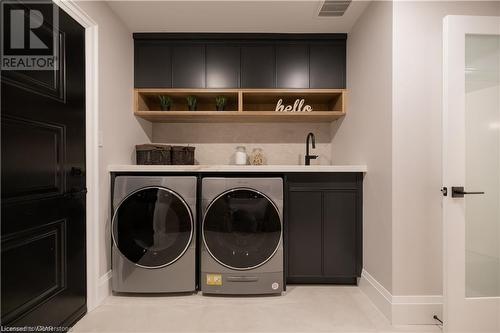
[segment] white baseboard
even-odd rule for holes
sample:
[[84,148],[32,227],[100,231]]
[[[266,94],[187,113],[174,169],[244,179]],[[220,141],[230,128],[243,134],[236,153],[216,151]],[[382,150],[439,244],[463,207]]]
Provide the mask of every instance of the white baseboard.
[[99,278],[97,296],[97,305],[101,304],[104,300],[104,299],[110,295],[112,290],[111,286],[112,270],[109,270],[109,271]]
[[387,290],[373,277],[367,272],[363,270],[359,285],[360,289],[367,295],[374,304],[387,318],[393,325],[418,325],[437,324],[433,318],[434,314],[442,319],[443,297],[440,295],[422,295],[400,296],[394,296]]
[[393,296],[392,301],[392,323],[395,325],[428,324],[437,324],[433,317],[436,314],[439,318],[443,318],[443,297],[440,295],[416,295],[414,296]]
[[362,291],[367,295],[377,308],[385,315],[388,320],[392,322],[392,295],[376,280],[367,272],[363,269],[361,278],[359,282],[359,286]]

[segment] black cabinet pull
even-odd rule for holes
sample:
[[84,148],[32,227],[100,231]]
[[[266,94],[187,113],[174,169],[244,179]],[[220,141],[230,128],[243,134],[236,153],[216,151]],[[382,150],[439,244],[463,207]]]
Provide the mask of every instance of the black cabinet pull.
[[470,192],[464,191],[464,187],[452,187],[452,198],[462,198],[465,196],[463,195],[476,194],[483,194],[486,192]]
[[70,172],[71,176],[81,176],[83,175],[83,171],[82,168],[76,167],[72,167]]

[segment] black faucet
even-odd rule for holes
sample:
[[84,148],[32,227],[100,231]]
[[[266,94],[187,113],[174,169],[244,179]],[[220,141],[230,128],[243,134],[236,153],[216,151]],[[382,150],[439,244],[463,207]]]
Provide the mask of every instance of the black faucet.
[[315,137],[313,133],[311,132],[309,133],[308,134],[306,140],[306,150],[305,161],[305,165],[310,165],[310,161],[313,159],[315,159],[319,156],[315,155],[310,155],[309,152],[309,143],[310,137],[312,140],[312,147],[314,150],[315,146]]

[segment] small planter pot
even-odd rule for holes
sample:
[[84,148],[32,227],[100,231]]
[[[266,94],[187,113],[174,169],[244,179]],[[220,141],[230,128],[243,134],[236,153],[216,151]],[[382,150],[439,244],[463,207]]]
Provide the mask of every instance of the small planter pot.
[[192,105],[194,106],[188,106],[189,111],[196,111],[197,107],[197,105]]
[[162,111],[170,111],[171,107],[170,105],[160,105],[161,112]]
[[216,107],[217,112],[218,111],[224,111],[225,107],[224,105],[219,106],[218,104]]

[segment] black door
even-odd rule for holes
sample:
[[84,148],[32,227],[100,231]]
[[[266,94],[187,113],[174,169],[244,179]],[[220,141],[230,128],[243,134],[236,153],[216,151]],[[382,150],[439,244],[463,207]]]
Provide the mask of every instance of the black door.
[[206,49],[206,82],[207,88],[213,88],[217,89],[224,88],[239,88],[240,66],[240,48],[236,45],[207,44]]
[[345,41],[334,41],[336,42],[320,43],[310,43],[310,59],[309,61],[310,65],[310,88],[334,88],[341,89],[345,88],[346,66],[346,46]]
[[322,207],[322,193],[318,191],[295,191],[289,193],[289,197],[288,205],[289,213],[287,222],[288,230],[288,275],[293,278],[322,275],[322,240],[323,225],[322,220],[323,216]]
[[[332,277],[352,277],[357,275],[357,257],[358,253],[357,240],[357,223],[348,223],[356,220],[357,208],[356,191],[344,191],[333,191],[325,192],[323,196],[324,217],[323,236],[324,266],[324,275]],[[344,235],[340,238],[336,235]]]
[[259,43],[257,44],[245,44],[241,46],[241,88],[275,88],[276,86],[275,78],[276,66],[276,58],[274,45],[269,43]]
[[135,68],[134,73],[135,88],[172,88],[172,64],[171,55],[172,51],[169,43],[161,41],[135,41],[134,56],[134,64]]
[[[44,20],[52,15],[59,17],[59,28],[55,33],[55,42],[59,47],[60,64],[56,70],[2,70],[1,139],[1,321],[2,326],[70,326],[86,312],[86,284],[85,209],[86,191],[85,168],[85,97],[84,28],[60,10],[55,12],[52,4],[31,4],[17,8],[23,11],[25,23],[30,19],[29,11],[34,8],[43,14],[44,24],[36,31],[45,42],[43,34],[52,36],[54,26]],[[10,24],[4,24],[4,37],[10,34]]]
[[206,88],[206,75],[205,52],[205,48],[204,44],[198,43],[184,43],[186,44],[176,45],[172,50],[172,88]]
[[275,253],[281,239],[281,221],[277,208],[269,198],[255,190],[249,189],[234,189],[224,193],[214,200],[207,209],[203,222],[203,239],[208,250],[214,259],[227,267],[239,270],[255,268],[267,262]]
[[309,88],[309,52],[308,45],[304,43],[279,43],[276,47],[276,88]]
[[171,264],[180,258],[190,245],[193,234],[194,223],[191,211],[186,202],[177,194],[169,189],[157,187],[148,187],[132,193],[123,200],[117,209],[113,219],[112,235],[114,244],[127,259],[139,266],[146,268],[160,268]]

